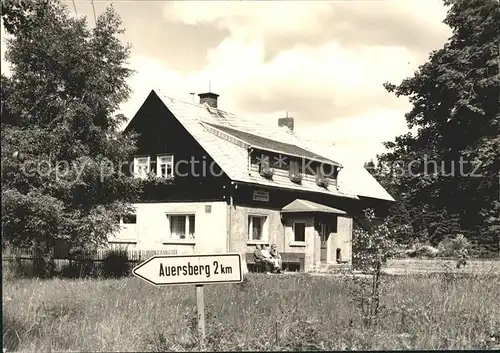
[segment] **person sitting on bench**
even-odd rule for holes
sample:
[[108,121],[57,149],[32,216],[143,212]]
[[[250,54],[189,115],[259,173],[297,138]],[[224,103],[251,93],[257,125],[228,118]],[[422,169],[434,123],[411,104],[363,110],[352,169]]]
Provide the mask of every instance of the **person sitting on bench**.
[[[261,252],[265,258],[267,262],[271,263],[272,265],[272,271],[275,272],[280,272],[281,268],[279,262],[279,261],[276,257],[272,255],[268,245],[264,245],[266,246],[261,247]],[[275,254],[277,254],[277,251],[275,251]]]
[[268,251],[264,250],[261,245],[257,244],[254,253],[254,259],[256,264],[259,265],[263,265],[268,273],[269,272],[271,271],[273,266],[274,266],[274,260],[272,260],[270,255]]
[[277,272],[280,273],[282,268],[282,266],[281,257],[277,250],[276,244],[272,244],[270,252],[271,257],[275,262],[274,266]]

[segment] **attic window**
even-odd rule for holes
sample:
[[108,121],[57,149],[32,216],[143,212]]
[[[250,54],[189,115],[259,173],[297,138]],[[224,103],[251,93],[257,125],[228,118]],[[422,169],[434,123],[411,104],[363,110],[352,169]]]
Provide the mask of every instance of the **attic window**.
[[159,155],[161,156],[157,156],[157,175],[159,178],[172,179],[174,176],[174,156],[172,155]]
[[262,154],[260,158],[260,170],[270,169],[270,157],[267,155]]
[[316,169],[316,184],[321,187],[326,188],[328,187],[329,183],[328,178],[327,180],[327,175],[325,172],[325,170],[324,165],[318,165]]
[[320,170],[323,176],[332,178],[334,177],[334,173],[335,167],[329,164],[323,164],[320,166]]
[[296,183],[300,183],[302,181],[301,166],[300,162],[296,160],[291,160],[290,163],[289,176],[290,180]]
[[271,168],[270,163],[270,157],[267,155],[263,154],[258,158],[259,168],[259,174],[269,179],[271,179],[275,171]]
[[337,179],[338,177],[339,171],[340,171],[339,167],[335,166],[333,170],[333,174],[332,177],[333,179]]
[[134,175],[139,178],[146,178],[150,170],[150,158],[149,156],[147,157],[135,157],[134,160]]

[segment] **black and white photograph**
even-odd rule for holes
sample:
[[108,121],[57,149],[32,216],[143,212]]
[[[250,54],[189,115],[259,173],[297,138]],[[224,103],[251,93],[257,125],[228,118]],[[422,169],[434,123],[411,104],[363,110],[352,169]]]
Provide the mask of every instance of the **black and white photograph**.
[[328,351],[500,350],[500,0],[21,0],[1,0],[1,110],[2,352]]

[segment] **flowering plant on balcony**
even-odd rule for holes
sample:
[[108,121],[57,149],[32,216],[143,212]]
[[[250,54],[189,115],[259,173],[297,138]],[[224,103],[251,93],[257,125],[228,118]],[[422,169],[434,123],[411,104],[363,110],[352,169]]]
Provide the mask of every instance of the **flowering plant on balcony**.
[[321,174],[317,174],[316,177],[316,184],[321,187],[327,188],[329,185],[329,181],[325,176]]
[[268,179],[272,179],[272,178],[274,174],[274,169],[269,167],[262,167],[260,171],[260,175]]
[[293,173],[295,174],[290,174],[290,180],[295,183],[301,183],[302,179],[302,174],[298,173]]
[[142,181],[146,184],[153,185],[166,185],[170,184],[174,181],[174,177],[172,176],[158,177],[155,173],[151,172],[147,174],[147,177]]

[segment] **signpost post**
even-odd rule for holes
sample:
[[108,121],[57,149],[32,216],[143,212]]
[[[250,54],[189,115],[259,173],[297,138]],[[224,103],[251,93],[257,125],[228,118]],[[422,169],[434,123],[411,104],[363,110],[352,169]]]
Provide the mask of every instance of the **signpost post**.
[[201,345],[203,346],[205,341],[205,321],[204,290],[203,285],[207,284],[236,283],[243,281],[242,272],[241,255],[236,253],[230,253],[226,254],[204,254],[182,255],[156,255],[152,257],[135,267],[132,272],[136,276],[155,286],[180,285],[194,285],[196,291],[197,313],[198,328]]
[[196,293],[197,309],[197,313],[198,333],[200,342],[203,348],[204,345],[205,339],[205,315],[204,308],[205,310],[204,299],[204,289],[203,285],[199,284],[195,286]]

